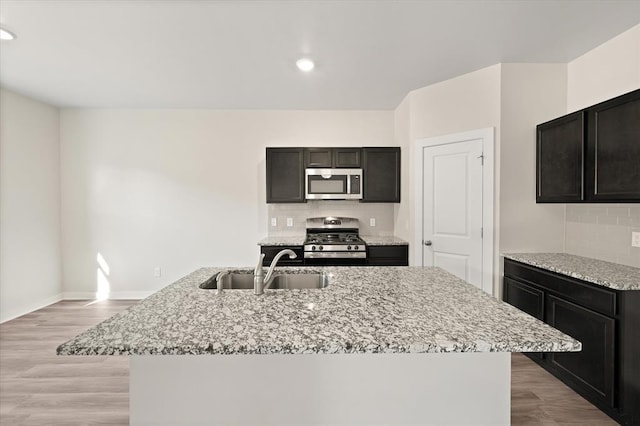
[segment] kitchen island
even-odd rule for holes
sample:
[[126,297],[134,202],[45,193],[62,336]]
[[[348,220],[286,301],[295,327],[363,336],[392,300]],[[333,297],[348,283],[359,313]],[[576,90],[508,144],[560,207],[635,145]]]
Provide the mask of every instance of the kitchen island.
[[134,306],[74,338],[57,349],[60,355],[131,355],[131,424],[438,424],[509,424],[510,352],[557,352],[581,350],[579,342],[505,303],[495,300],[471,285],[438,268],[385,267],[281,268],[279,272],[302,273],[321,271],[328,275],[329,286],[319,290],[268,290],[260,297],[247,290],[216,291],[199,289],[200,284],[225,268],[204,268],[190,274]]

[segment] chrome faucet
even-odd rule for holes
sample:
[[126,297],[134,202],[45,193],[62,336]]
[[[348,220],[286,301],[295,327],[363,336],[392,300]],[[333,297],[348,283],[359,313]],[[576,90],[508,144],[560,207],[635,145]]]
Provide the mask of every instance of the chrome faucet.
[[282,256],[289,255],[289,259],[294,259],[298,256],[290,249],[284,249],[277,253],[273,259],[265,277],[262,265],[265,254],[263,252],[260,256],[254,272],[254,294],[259,295],[263,294],[265,289],[267,289],[271,284],[274,278],[273,273],[275,266]]
[[216,280],[217,290],[217,294],[221,294],[223,289],[223,278],[229,274],[228,270],[224,272],[221,272],[217,275]]

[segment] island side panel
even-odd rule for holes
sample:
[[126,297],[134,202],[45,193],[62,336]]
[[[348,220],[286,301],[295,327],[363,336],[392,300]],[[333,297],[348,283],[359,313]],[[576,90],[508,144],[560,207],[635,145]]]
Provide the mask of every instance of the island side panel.
[[510,353],[475,353],[281,355],[201,355],[131,356],[130,371],[130,425],[153,425],[214,424],[237,425],[256,424],[289,425],[446,424],[450,425],[477,424],[507,425],[510,421]]

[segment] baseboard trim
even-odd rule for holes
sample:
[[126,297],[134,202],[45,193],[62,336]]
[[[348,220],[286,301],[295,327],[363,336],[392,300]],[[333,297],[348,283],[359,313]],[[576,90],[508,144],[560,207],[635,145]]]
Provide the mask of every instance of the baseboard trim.
[[14,308],[9,310],[5,312],[0,313],[0,324],[14,319],[60,301],[63,300],[63,293],[59,293],[59,294],[40,300],[36,302],[25,305],[18,308]]
[[[149,296],[155,292],[152,291],[126,291],[122,292],[114,292],[110,293],[107,299],[116,300],[136,300],[143,299]],[[64,292],[62,295],[62,300],[96,300],[96,292]]]
[[[12,309],[5,312],[0,312],[0,324],[17,318],[43,308],[57,302],[64,300],[96,300],[96,292],[64,292],[54,296],[17,308]],[[110,294],[108,299],[115,300],[140,300],[146,298],[155,292],[151,291],[140,291],[128,292],[115,292]]]
[[116,292],[109,295],[108,299],[117,300],[140,300],[146,298],[155,293],[155,291],[132,291],[126,292]]

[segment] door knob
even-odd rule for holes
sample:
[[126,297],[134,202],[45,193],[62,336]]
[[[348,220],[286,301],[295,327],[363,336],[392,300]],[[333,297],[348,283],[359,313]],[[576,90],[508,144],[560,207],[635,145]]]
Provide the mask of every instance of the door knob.
[[432,245],[432,241],[430,240],[425,240],[427,241],[423,241],[424,245],[426,246],[430,246]]

